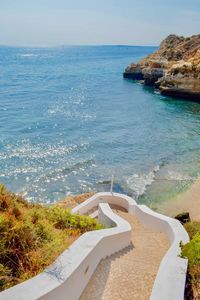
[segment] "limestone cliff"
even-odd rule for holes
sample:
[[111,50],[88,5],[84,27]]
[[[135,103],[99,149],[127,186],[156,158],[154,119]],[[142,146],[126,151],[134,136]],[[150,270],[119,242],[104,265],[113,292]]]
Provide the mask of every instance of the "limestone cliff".
[[144,84],[154,86],[159,89],[162,94],[177,97],[189,99],[196,101],[200,101],[200,34],[185,38],[174,35],[169,35],[160,45],[159,49],[154,53],[141,60],[136,64],[132,64],[127,67],[124,73],[124,77],[136,80],[143,80]]

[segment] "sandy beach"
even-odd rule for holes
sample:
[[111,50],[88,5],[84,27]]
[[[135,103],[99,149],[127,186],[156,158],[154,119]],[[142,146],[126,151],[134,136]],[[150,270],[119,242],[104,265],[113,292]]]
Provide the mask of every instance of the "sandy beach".
[[200,219],[200,178],[198,178],[194,184],[186,191],[172,199],[170,199],[166,202],[162,204],[157,208],[159,212],[173,217],[177,215],[177,214],[185,211],[190,213],[190,215],[191,219],[196,221]]

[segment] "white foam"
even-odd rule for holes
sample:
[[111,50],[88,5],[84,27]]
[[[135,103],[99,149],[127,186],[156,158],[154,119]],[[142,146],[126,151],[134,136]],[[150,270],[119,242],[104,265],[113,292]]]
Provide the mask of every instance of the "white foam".
[[26,54],[22,54],[19,56],[26,57],[34,57],[39,56],[37,54],[29,53],[24,53]]
[[128,186],[136,195],[138,197],[142,195],[146,192],[147,186],[151,185],[153,182],[154,181],[156,172],[158,172],[160,168],[158,167],[160,166],[156,166],[153,170],[148,173],[144,174],[134,174],[131,176],[127,178],[126,182]]

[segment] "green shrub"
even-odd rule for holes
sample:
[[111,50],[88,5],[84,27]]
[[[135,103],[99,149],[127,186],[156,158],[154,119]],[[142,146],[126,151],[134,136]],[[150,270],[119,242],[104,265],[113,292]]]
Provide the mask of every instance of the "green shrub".
[[5,289],[34,276],[43,271],[45,267],[51,264],[61,252],[65,250],[71,243],[83,233],[87,231],[100,229],[103,227],[97,221],[87,216],[74,215],[67,209],[56,206],[50,207],[46,207],[36,204],[30,204],[22,198],[6,190],[4,186],[0,184],[0,291]]
[[181,256],[184,258],[188,258],[188,270],[187,283],[188,291],[187,291],[189,295],[193,295],[194,296],[190,296],[195,299],[199,299],[200,295],[200,222],[190,222],[185,224],[185,227],[191,239],[190,242],[184,245],[181,245],[182,251]]
[[195,234],[196,235],[198,232],[200,235],[200,222],[196,222],[198,221],[194,222],[189,222],[184,225],[184,226],[188,233],[190,237],[191,240]]
[[182,246],[182,257],[188,258],[189,266],[200,265],[200,234],[196,233],[198,234],[194,235],[190,242]]
[[102,228],[95,219],[92,219],[91,217],[80,215],[70,214],[70,210],[62,208],[58,206],[54,206],[56,207],[51,208],[48,217],[54,224],[55,227],[59,229],[71,228],[80,230],[81,233],[92,230]]

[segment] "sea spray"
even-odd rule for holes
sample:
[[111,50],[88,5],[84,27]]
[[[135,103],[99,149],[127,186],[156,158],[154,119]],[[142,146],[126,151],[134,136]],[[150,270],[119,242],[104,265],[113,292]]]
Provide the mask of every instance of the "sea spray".
[[128,177],[126,181],[128,189],[129,190],[131,190],[133,194],[137,198],[145,193],[147,189],[147,186],[151,185],[153,182],[155,178],[156,174],[160,169],[160,167],[159,166],[155,166],[150,172],[142,174],[133,174],[132,176]]

